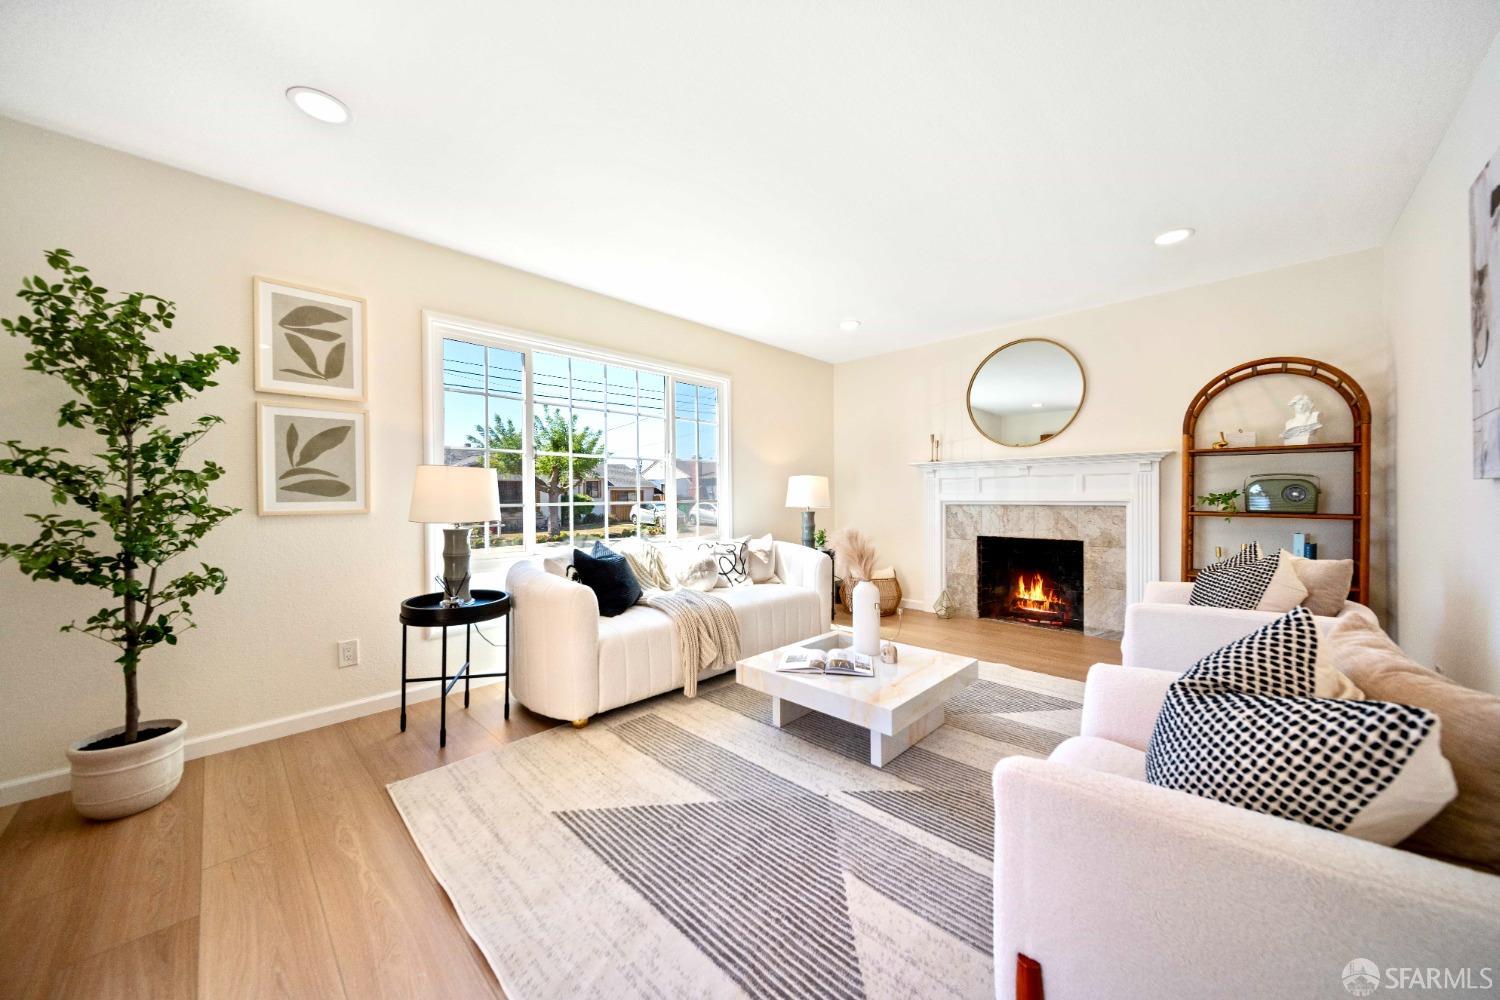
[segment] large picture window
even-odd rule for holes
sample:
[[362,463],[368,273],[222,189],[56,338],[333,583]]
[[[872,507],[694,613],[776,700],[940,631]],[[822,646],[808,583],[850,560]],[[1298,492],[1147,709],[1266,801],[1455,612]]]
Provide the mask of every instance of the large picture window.
[[459,320],[428,316],[427,335],[430,383],[428,414],[429,461],[437,464],[487,466],[497,470],[502,519],[472,528],[471,545],[481,567],[484,561],[572,546],[588,547],[594,539],[715,537],[728,530],[726,447],[728,379],[713,374],[672,369],[641,359],[618,356]]

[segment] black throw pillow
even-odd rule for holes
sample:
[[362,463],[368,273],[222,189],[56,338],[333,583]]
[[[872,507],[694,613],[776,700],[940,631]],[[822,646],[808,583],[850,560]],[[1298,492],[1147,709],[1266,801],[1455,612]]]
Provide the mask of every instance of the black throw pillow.
[[597,541],[591,553],[575,548],[573,563],[579,582],[587,586],[595,592],[601,616],[612,617],[622,613],[638,601],[644,592],[624,556],[611,550]]

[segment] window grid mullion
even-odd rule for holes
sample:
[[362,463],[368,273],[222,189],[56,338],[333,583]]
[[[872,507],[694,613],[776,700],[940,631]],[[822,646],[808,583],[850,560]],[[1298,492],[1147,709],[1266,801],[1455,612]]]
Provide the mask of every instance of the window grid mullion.
[[[540,509],[536,488],[538,446],[534,416],[537,349],[525,341],[455,330],[438,336],[439,352],[443,338],[470,343],[482,349],[481,385],[466,392],[484,399],[480,453],[483,466],[492,467],[499,457],[490,431],[495,415],[494,401],[501,396],[489,364],[489,349],[512,351],[521,356],[520,503],[522,514],[520,554],[533,555],[540,552],[536,524]],[[679,385],[692,385],[696,394],[698,385],[657,367],[642,368],[627,362],[616,365],[634,372],[632,391],[634,454],[621,457],[632,466],[630,507],[647,501],[642,438],[644,396],[643,373],[662,377],[663,388],[659,418],[662,422],[661,459],[661,486],[666,517],[662,535],[664,541],[680,541],[678,508],[684,497],[679,488],[682,475],[676,429],[676,397]],[[581,359],[563,349],[546,349],[566,362],[567,384],[563,394],[567,468],[558,505],[568,518],[567,540],[576,545],[578,528],[573,522],[573,486],[579,458],[572,420],[579,402],[574,377],[575,362]],[[626,413],[610,400],[609,360],[598,360],[604,371],[601,404],[604,422],[598,454],[584,457],[598,462],[599,496],[605,537],[612,537],[610,518],[614,498],[610,488],[609,426],[613,415]],[[504,518],[498,523],[485,522],[481,547],[490,556],[502,551],[492,543],[491,533],[504,530]],[[727,452],[727,430],[724,419],[713,420],[718,455]],[[695,413],[691,421],[695,454],[704,421]],[[447,390],[446,379],[440,375],[439,392]]]
[[532,382],[534,369],[533,352],[529,346],[522,349],[522,460],[521,464],[522,532],[522,548],[528,554],[535,554],[536,548],[535,455]]

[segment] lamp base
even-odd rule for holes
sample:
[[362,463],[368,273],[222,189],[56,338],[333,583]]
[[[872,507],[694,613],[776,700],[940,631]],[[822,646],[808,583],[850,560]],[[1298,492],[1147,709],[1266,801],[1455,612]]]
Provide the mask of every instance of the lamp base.
[[815,548],[815,512],[809,509],[802,512],[802,545],[811,548]]
[[442,581],[445,598],[442,605],[449,607],[463,606],[472,603],[470,588],[470,564],[469,529],[464,527],[444,528],[443,573]]

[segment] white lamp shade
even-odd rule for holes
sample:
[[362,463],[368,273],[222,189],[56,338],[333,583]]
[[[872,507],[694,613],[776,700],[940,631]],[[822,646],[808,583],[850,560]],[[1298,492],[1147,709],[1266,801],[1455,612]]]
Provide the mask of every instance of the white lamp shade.
[[410,521],[424,523],[467,523],[499,520],[501,516],[498,499],[498,481],[496,472],[493,468],[419,465],[416,469],[409,516]]
[[790,508],[810,509],[817,508],[827,508],[831,506],[830,499],[829,479],[825,476],[805,475],[789,476],[785,505]]

